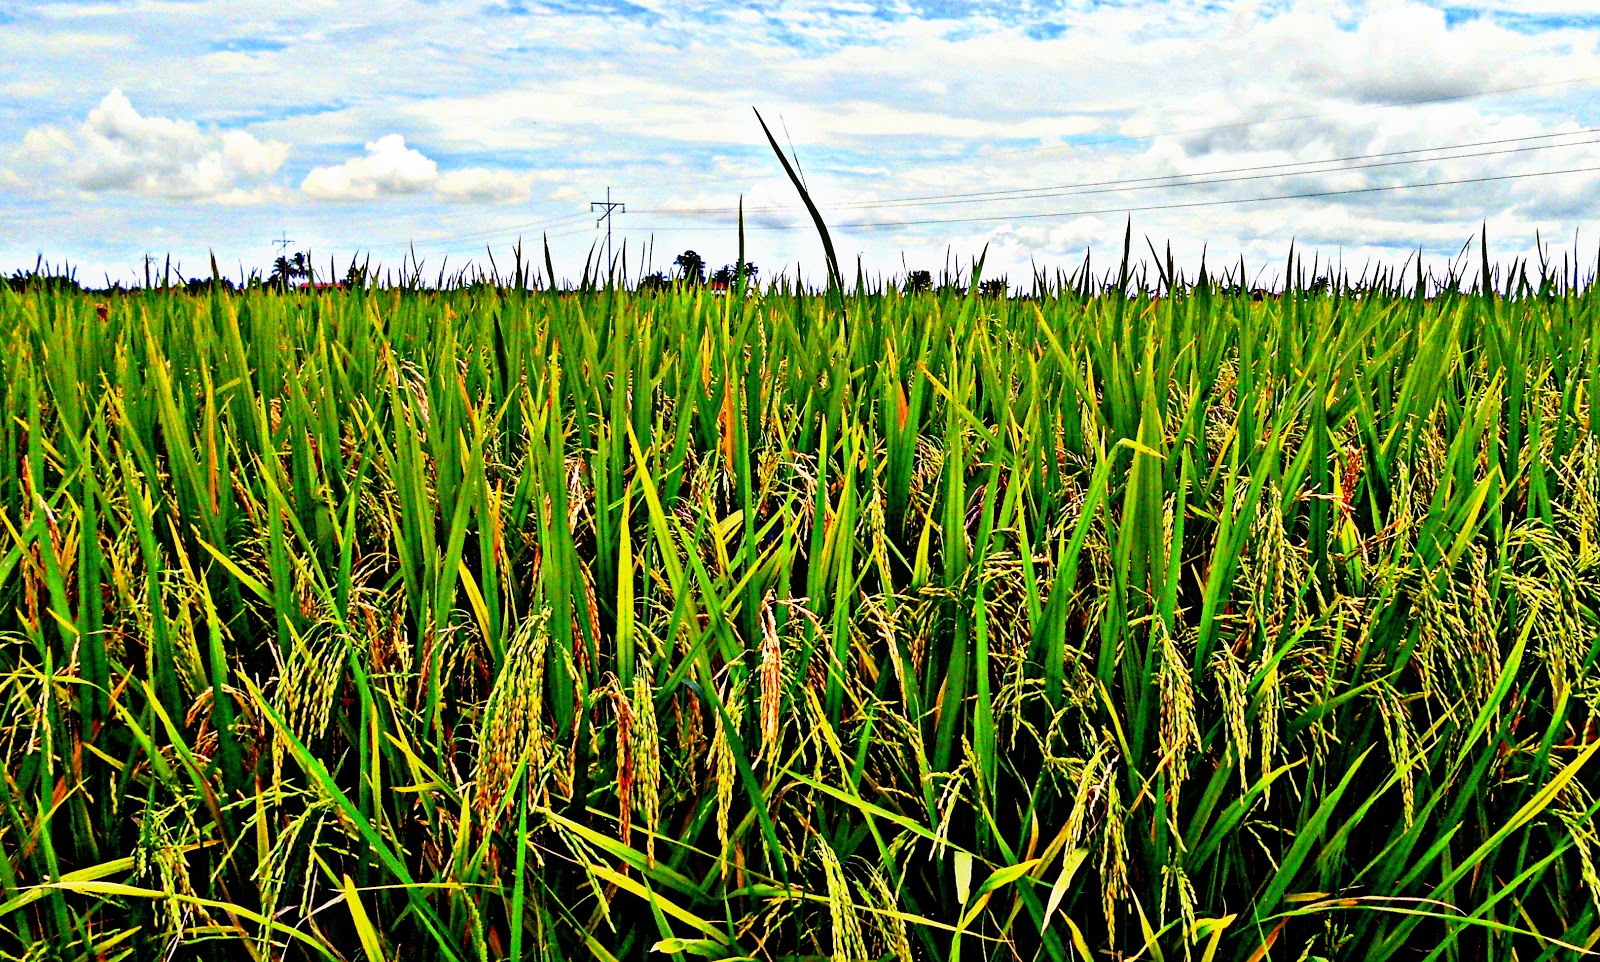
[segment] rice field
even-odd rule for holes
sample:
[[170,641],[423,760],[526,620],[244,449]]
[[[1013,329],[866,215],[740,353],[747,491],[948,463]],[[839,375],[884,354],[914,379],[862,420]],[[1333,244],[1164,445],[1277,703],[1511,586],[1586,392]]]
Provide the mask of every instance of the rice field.
[[1242,271],[1184,279],[1168,264],[1036,279],[1031,297],[980,296],[977,280],[909,293],[883,285],[813,294],[779,280],[760,290],[537,290],[525,279],[324,290],[137,290],[104,297],[40,285],[0,291],[0,749],[0,950],[9,959],[647,960],[1201,960],[1565,960],[1591,955],[1600,939],[1600,730],[1600,292],[1554,266],[1502,272],[1493,288],[1387,272],[1352,281],[1291,260],[1282,296],[1251,294]]

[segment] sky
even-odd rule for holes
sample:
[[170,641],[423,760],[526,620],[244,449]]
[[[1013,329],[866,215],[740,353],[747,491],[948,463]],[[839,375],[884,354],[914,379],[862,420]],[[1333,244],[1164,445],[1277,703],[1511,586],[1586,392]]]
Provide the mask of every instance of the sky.
[[822,279],[822,245],[758,123],[756,109],[798,166],[832,233],[845,274],[887,277],[963,264],[986,249],[985,273],[1024,287],[1033,273],[1115,260],[1129,220],[1140,250],[1171,248],[1180,266],[1241,262],[1267,284],[1291,250],[1359,271],[1416,254],[1440,268],[1486,225],[1495,258],[1536,257],[1536,239],[1593,264],[1600,241],[1600,0],[1169,2],[1162,0],[667,2],[656,0],[263,3],[258,0],[0,1],[0,272],[69,263],[84,283],[142,281],[147,258],[191,276],[268,270],[278,250],[307,251],[324,272],[360,257],[387,269],[418,260],[424,273],[509,266],[517,239],[537,263],[546,236],[558,275],[572,281],[606,236],[589,204],[611,193],[613,258],[630,273],[671,269],[676,254],[691,248],[713,267],[738,258],[737,206],[743,203],[748,257],[763,273]]

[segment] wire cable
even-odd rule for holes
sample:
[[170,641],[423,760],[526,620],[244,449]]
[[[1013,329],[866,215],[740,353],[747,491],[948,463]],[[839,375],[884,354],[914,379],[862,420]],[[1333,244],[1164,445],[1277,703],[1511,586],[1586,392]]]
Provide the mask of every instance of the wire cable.
[[567,226],[577,221],[587,219],[591,216],[587,213],[562,215],[545,220],[485,229],[453,235],[393,242],[372,246],[376,248],[407,247],[422,247],[455,242],[482,237],[491,239],[495,236],[508,234],[529,230],[552,229]]
[[[830,225],[832,230],[857,230],[890,229],[914,226],[1057,218],[1184,209],[1357,195],[1438,187],[1510,181],[1600,171],[1600,165],[1554,170],[1432,181],[1416,183],[1277,194],[1251,198],[1231,198],[1167,204],[940,218],[926,218],[896,221],[859,221]],[[640,225],[628,229],[642,231],[727,231],[727,227],[659,225]],[[746,223],[746,230],[790,231],[815,229],[809,224],[781,225],[763,225]]]
[[[485,247],[492,245],[486,245],[460,249],[456,249],[445,251],[432,250],[423,252],[428,256],[443,257],[466,255],[477,255],[485,253]],[[576,230],[568,230],[548,235],[548,239],[553,241],[561,238],[573,236],[590,232],[592,228],[583,227]]]
[[[1020,199],[1179,187],[1380,168],[1535,151],[1600,143],[1600,126],[1571,131],[1357,155],[1326,159],[1217,169],[1209,171],[1035,187],[920,195],[822,205],[825,210],[879,209],[909,206],[936,206]],[[1327,166],[1355,161],[1462,150],[1475,147],[1519,143],[1532,140],[1591,135],[1591,139],[1560,143],[1534,144],[1511,148],[1343,166]],[[638,213],[680,216],[734,213],[736,207],[639,209]],[[795,204],[744,208],[745,214],[803,211]],[[1324,168],[1320,169],[1291,170],[1297,168]],[[1281,171],[1262,174],[1258,171]],[[1217,176],[1238,174],[1251,176]]]
[[[1135,143],[1191,134],[1234,130],[1266,125],[1327,118],[1352,113],[1467,101],[1487,97],[1600,81],[1600,74],[1554,81],[1486,89],[1458,94],[1448,94],[1375,104],[1369,104],[1316,113],[1302,114],[1187,128],[1180,128],[1147,134],[1133,135],[1119,134],[1069,143],[994,151],[980,156],[997,157],[1073,149],[1112,143]],[[933,162],[935,166],[970,162],[973,157]]]

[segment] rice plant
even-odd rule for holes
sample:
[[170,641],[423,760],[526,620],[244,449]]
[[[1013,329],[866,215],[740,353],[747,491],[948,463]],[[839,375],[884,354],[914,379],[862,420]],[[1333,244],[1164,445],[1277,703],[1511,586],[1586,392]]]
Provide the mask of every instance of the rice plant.
[[519,266],[517,282],[94,295],[24,283],[0,292],[0,671],[0,952],[15,959],[711,960],[1570,959],[1599,943],[1600,429],[1600,294],[1574,274],[1519,270],[1478,285],[1392,273],[1351,280],[1289,261],[1281,296],[1250,291],[1242,268],[1185,280],[1168,260],[1152,279],[1125,258],[1112,273],[1037,277],[1032,297],[996,297],[979,275],[817,294],[780,279],[757,289],[533,289]]

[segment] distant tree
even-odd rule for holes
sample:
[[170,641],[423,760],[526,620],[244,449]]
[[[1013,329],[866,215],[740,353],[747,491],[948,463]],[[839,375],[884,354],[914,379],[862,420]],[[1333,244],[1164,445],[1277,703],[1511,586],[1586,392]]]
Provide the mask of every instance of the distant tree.
[[932,290],[933,284],[931,272],[927,270],[915,270],[908,273],[904,282],[904,289],[907,294],[924,293]]
[[[709,279],[710,284],[714,287],[725,288],[731,288],[733,283],[739,272],[738,266],[734,264],[726,264],[712,273]],[[743,275],[747,284],[753,283],[760,269],[753,263],[747,262],[743,266]]]
[[286,290],[296,279],[309,277],[310,269],[307,256],[304,252],[296,252],[292,258],[281,256],[275,259],[273,271],[266,284]]
[[199,294],[208,292],[214,288],[229,291],[236,289],[234,285],[228,278],[195,278],[187,280],[184,286],[187,292],[191,294]]
[[686,250],[675,259],[675,265],[679,268],[682,281],[689,285],[699,285],[705,283],[705,261],[699,254],[692,250]]
[[659,292],[669,290],[672,286],[672,281],[666,274],[658,271],[650,274],[640,279],[637,289],[641,291]]
[[69,292],[77,292],[83,289],[73,276],[68,274],[37,269],[31,272],[17,271],[5,280],[12,291],[22,292],[30,290],[43,290]]
[[1009,292],[1008,280],[1001,278],[994,278],[982,281],[979,286],[979,294],[984,297],[1002,299],[1007,297]]

